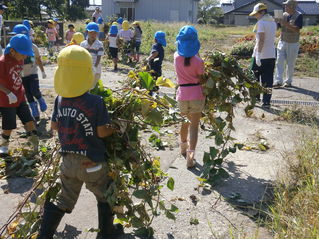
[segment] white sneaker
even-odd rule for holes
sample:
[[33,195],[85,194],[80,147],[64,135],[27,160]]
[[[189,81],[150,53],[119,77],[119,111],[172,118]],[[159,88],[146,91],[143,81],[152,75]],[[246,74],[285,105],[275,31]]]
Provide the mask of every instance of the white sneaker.
[[4,139],[3,139],[1,144],[0,145],[0,155],[8,155],[9,153],[9,141]]

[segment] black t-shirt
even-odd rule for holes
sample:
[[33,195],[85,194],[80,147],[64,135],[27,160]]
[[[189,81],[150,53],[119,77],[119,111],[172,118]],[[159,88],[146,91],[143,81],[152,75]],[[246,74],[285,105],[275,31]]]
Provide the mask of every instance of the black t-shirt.
[[164,49],[162,45],[158,43],[152,45],[151,54],[155,53],[153,52],[158,52],[158,56],[154,59],[153,58],[150,62],[151,69],[155,71],[159,77],[161,74],[162,63],[164,58]]
[[58,134],[61,147],[61,153],[71,153],[84,155],[96,162],[105,162],[105,146],[103,140],[97,136],[97,127],[110,123],[110,118],[102,97],[89,94],[90,93],[85,93],[84,95],[73,98],[63,98],[59,96],[56,98],[52,117],[52,121],[58,123]]

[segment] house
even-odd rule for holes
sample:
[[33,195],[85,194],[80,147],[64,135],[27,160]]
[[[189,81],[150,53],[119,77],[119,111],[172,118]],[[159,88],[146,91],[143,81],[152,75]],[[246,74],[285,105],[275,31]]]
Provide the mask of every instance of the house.
[[103,16],[110,16],[114,15],[121,16],[131,21],[134,20],[144,20],[171,21],[175,21],[196,22],[197,19],[198,5],[199,0],[102,0],[102,12]]
[[[265,3],[268,7],[268,12],[272,15],[274,14],[274,10],[278,10],[283,9],[283,0],[234,0],[234,2],[228,3],[222,3],[221,7],[224,13],[223,22],[228,25],[246,25],[255,24],[256,20],[254,17],[248,17],[249,14],[252,10],[255,4],[259,2]],[[298,5],[297,10],[303,14],[304,25],[314,25],[318,24],[319,20],[319,4],[314,0],[310,0],[308,1],[298,1]]]

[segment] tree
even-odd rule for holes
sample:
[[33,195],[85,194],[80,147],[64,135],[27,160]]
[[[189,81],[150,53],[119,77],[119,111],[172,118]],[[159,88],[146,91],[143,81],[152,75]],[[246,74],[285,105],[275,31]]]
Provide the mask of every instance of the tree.
[[86,18],[86,15],[85,8],[89,6],[90,4],[89,0],[67,0],[66,14],[68,19],[73,20]]
[[85,8],[89,6],[89,0],[54,0],[56,1],[48,0],[5,0],[4,4],[8,6],[8,11],[6,11],[8,18],[31,19],[41,19],[41,11],[45,11],[50,17],[59,17],[72,20],[81,19],[85,18],[86,16]]
[[219,5],[220,4],[218,0],[200,0],[199,5],[199,9],[198,16],[201,21],[206,24],[211,22],[215,22],[219,20],[219,18],[223,16],[223,13]]

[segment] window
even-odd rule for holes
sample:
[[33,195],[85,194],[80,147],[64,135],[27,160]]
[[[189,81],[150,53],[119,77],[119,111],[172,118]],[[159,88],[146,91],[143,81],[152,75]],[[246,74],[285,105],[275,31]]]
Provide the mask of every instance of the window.
[[135,20],[135,8],[122,8],[121,6],[120,11],[120,15],[124,18],[128,19],[128,21],[131,21]]

